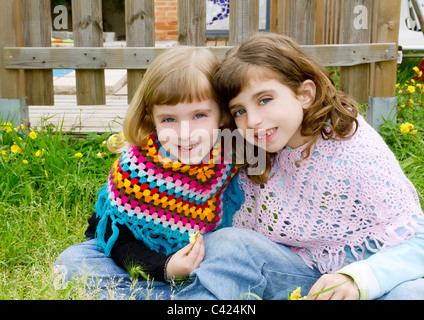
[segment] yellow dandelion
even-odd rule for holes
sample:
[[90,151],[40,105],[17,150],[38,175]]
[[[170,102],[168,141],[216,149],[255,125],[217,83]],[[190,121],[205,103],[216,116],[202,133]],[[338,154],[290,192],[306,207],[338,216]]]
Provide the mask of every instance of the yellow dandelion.
[[74,157],[78,158],[82,158],[83,156],[83,154],[79,152],[75,154]]
[[38,135],[35,131],[31,131],[29,134],[29,137],[34,140],[36,139]]
[[414,67],[413,70],[418,77],[418,78],[422,77],[423,73],[418,67]]
[[201,231],[199,231],[195,232],[196,233],[190,235],[190,243],[194,245],[196,243],[198,236],[199,238],[200,232]]
[[414,129],[414,125],[408,122],[405,122],[407,123],[403,123],[400,127],[400,131],[404,134],[406,134],[410,133],[410,131]]
[[24,159],[22,162],[25,164],[26,164],[30,163],[28,161]]
[[301,296],[301,287],[297,287],[290,295],[289,300],[304,300],[305,298]]
[[40,151],[42,150],[37,150],[39,151],[36,151],[35,155],[36,157],[40,157],[42,152]]
[[8,122],[4,123],[4,124],[2,128],[3,129],[7,132],[5,133],[11,133],[13,130],[13,126],[11,122]]
[[11,146],[11,152],[13,153],[17,153],[21,151],[20,147],[15,143]]

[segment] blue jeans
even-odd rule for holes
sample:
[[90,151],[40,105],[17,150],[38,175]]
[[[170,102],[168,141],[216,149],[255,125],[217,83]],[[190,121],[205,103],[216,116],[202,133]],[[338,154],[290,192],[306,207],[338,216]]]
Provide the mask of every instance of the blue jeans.
[[170,300],[174,293],[181,289],[183,285],[174,285],[168,284],[158,281],[147,281],[140,277],[137,282],[132,281],[129,273],[125,270],[116,265],[114,261],[96,248],[94,239],[90,239],[82,243],[74,245],[68,248],[60,254],[55,263],[56,273],[59,273],[64,283],[68,283],[73,277],[77,277],[86,281],[86,285],[88,292],[96,292],[94,298],[123,300],[125,299],[148,300]]
[[[73,276],[87,274],[91,280],[89,289],[100,289],[99,298],[104,299],[110,298],[123,299],[131,298],[138,299],[154,299],[199,300],[220,299],[234,300],[246,293],[253,293],[265,300],[270,299],[287,299],[287,295],[298,287],[302,287],[302,294],[306,295],[313,284],[317,281],[321,274],[317,269],[310,269],[297,254],[257,233],[248,229],[226,228],[205,235],[205,257],[199,268],[192,272],[190,276],[193,281],[191,285],[178,287],[156,281],[138,281],[135,286],[127,272],[116,265],[113,260],[107,257],[95,248],[94,240],[89,240],[83,243],[72,246],[64,251],[57,260],[56,266],[61,269],[66,281],[70,280]],[[385,300],[424,299],[424,279],[402,283],[380,299]],[[243,297],[254,299],[250,294]]]
[[[208,235],[205,241],[205,256],[204,260],[198,269],[194,270],[190,276],[194,282],[175,295],[174,300],[203,299],[237,299],[245,293],[253,293],[265,300],[270,299],[287,299],[288,294],[298,287],[302,287],[302,295],[306,295],[314,283],[321,277],[321,273],[316,269],[309,268],[298,255],[286,248],[273,242],[265,237],[253,231],[245,229],[227,228],[215,232]],[[382,300],[424,299],[424,278],[400,284],[390,292],[380,298]],[[243,298],[256,299],[250,295],[247,295]]]

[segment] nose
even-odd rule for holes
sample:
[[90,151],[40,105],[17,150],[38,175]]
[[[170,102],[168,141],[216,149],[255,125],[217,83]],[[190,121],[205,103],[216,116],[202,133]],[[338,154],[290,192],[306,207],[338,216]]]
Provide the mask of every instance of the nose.
[[255,110],[250,109],[249,112],[246,112],[247,120],[247,124],[248,128],[256,129],[262,122],[263,120],[261,116],[260,117],[260,113]]
[[182,142],[186,142],[190,141],[190,137],[192,129],[191,127],[190,129],[190,122],[188,121],[181,121],[181,123],[179,133],[179,140]]

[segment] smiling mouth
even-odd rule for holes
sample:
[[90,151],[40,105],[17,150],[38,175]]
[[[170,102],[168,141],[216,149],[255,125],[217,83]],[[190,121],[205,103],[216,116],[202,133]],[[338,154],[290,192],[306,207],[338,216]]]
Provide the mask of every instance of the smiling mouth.
[[178,149],[182,152],[189,152],[195,148],[200,144],[198,143],[199,144],[195,144],[188,146],[178,146]]
[[259,139],[257,140],[261,140],[265,139],[273,134],[277,131],[277,128],[273,128],[265,131],[264,130],[260,130],[260,135],[259,132],[255,134],[255,138]]

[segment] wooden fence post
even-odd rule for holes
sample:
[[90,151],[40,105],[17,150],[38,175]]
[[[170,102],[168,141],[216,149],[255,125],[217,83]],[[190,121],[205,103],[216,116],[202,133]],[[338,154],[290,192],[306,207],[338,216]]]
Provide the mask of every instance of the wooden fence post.
[[243,0],[232,0],[230,1],[229,42],[230,46],[234,46],[239,45],[250,37],[250,36],[259,31],[259,0],[251,0],[247,1]]
[[182,45],[202,46],[206,46],[206,0],[178,0],[178,42]]
[[4,122],[9,121],[16,125],[20,123],[24,119],[29,119],[27,106],[25,100],[25,90],[24,75],[23,71],[17,70],[8,70],[4,69],[3,50],[4,47],[15,47],[22,46],[22,21],[21,2],[14,0],[0,0],[0,88],[0,121]]
[[[371,24],[372,0],[343,0],[340,4],[340,11],[339,44],[371,43]],[[340,90],[353,97],[359,103],[367,103],[369,98],[369,82],[370,64],[359,65],[350,67],[340,67]]]
[[[103,32],[102,9],[102,4],[101,0],[72,0],[72,8],[74,43],[75,47],[103,47]],[[104,105],[106,102],[104,70],[76,70],[77,105]]]
[[[369,102],[367,108],[367,121],[376,129],[380,126],[384,119],[390,118],[394,120],[396,116],[396,105],[397,101],[396,94],[397,60],[392,61],[378,62],[371,65],[371,92]],[[372,31],[372,43],[384,43],[391,42],[398,43],[401,4],[401,0],[391,0],[389,5],[385,0],[374,0]]]
[[[126,43],[127,47],[155,47],[155,17],[154,0],[125,0]],[[145,70],[127,70],[128,103],[131,101],[143,77]]]
[[298,43],[302,45],[310,45],[315,44],[315,28],[316,6],[316,0],[275,0],[271,2],[271,31],[274,31],[278,33],[284,34],[294,39]]
[[[22,11],[23,17],[22,21],[23,29],[23,47],[51,47],[51,31],[52,27],[51,18],[51,11],[50,0],[22,0]],[[51,70],[25,70],[25,75],[27,102],[28,105],[54,105],[53,71]]]

